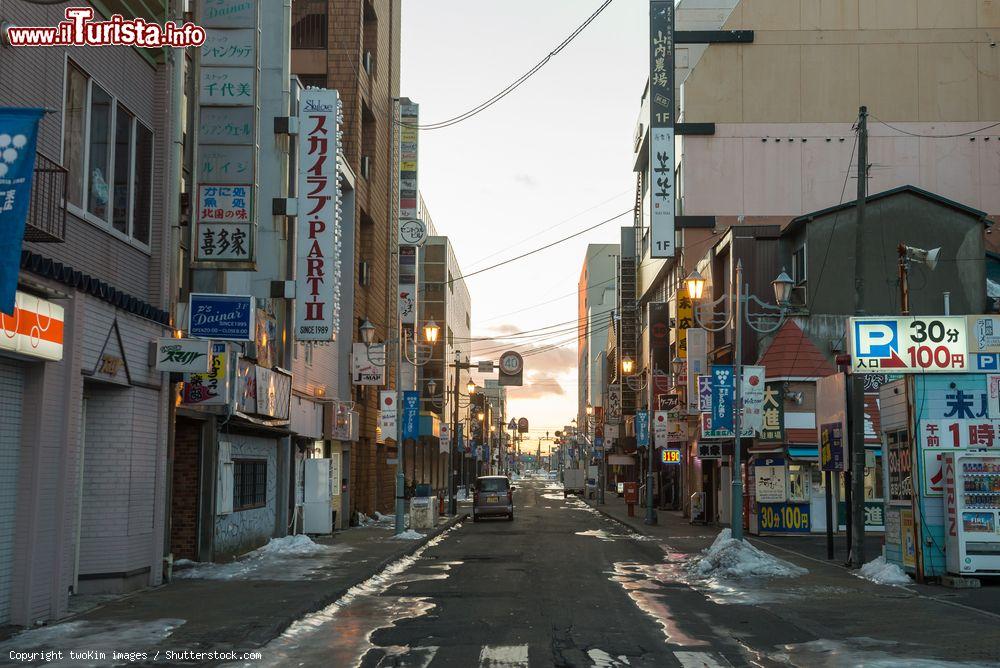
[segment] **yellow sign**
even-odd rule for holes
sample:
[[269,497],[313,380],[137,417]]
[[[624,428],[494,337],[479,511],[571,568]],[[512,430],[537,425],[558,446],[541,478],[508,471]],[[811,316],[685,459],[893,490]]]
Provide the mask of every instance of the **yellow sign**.
[[683,359],[687,359],[687,330],[694,325],[694,313],[693,304],[688,296],[682,294],[678,291],[676,323],[678,331],[677,346],[678,356]]
[[910,509],[900,510],[900,519],[902,538],[902,560],[904,565],[912,568],[916,568],[916,539],[913,512]]

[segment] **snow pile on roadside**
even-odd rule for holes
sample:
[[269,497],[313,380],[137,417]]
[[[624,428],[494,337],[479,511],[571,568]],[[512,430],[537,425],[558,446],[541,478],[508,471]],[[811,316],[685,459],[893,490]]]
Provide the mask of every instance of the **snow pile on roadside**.
[[853,574],[857,577],[868,580],[877,584],[890,585],[902,585],[911,584],[912,580],[898,565],[887,562],[883,555],[863,565],[860,570]]
[[419,540],[425,538],[425,534],[422,534],[412,529],[408,529],[401,533],[392,536],[393,539],[404,540]]
[[173,578],[178,579],[209,579],[218,580],[241,579],[263,579],[284,580],[304,578],[318,568],[328,565],[330,556],[350,552],[352,548],[345,545],[327,545],[316,543],[307,536],[301,534],[272,539],[265,545],[244,555],[238,559],[229,563],[196,562],[183,558],[174,562]]
[[711,547],[704,551],[703,555],[690,563],[689,569],[698,575],[706,577],[738,578],[749,577],[795,577],[807,574],[807,570],[763,552],[745,540],[736,540],[732,538],[730,529],[723,529],[716,538]]
[[460,487],[456,494],[456,501],[468,501],[468,494],[466,489]]
[[333,547],[316,543],[304,533],[280,538],[272,538],[267,544],[256,550],[254,554],[278,556],[308,556],[330,552]]

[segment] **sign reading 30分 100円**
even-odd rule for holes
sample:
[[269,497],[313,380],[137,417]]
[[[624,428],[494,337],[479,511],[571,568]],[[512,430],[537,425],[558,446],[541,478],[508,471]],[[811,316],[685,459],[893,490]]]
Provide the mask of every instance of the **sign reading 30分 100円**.
[[906,317],[892,318],[880,317],[850,318],[848,337],[851,344],[851,370],[856,373],[949,373],[970,371],[966,318],[951,316],[930,317]]

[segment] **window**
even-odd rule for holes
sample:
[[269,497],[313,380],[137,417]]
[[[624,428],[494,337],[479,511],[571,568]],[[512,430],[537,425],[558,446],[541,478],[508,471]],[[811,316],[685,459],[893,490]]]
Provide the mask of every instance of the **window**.
[[810,489],[811,465],[804,465],[788,464],[788,473],[789,501],[809,502]]
[[63,162],[68,171],[67,202],[82,217],[105,226],[122,236],[146,245],[150,242],[153,154],[153,133],[110,94],[71,61],[67,68],[63,149]]
[[805,244],[795,250],[792,257],[792,277],[795,285],[803,285],[806,281],[806,261]]
[[233,510],[237,511],[265,507],[267,502],[267,460],[261,459],[235,459],[233,463],[234,480],[233,491]]
[[[879,501],[883,500],[884,481],[883,462],[881,453],[874,453],[874,467],[865,467],[865,477],[864,481],[865,497],[865,501]],[[868,452],[873,452],[869,449]]]

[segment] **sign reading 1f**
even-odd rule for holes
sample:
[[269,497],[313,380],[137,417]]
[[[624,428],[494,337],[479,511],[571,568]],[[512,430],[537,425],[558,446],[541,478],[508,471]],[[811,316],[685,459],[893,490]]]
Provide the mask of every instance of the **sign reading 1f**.
[[674,0],[661,1],[653,0],[650,4],[649,116],[649,156],[648,185],[651,258],[666,258],[675,256],[675,193],[674,96]]

